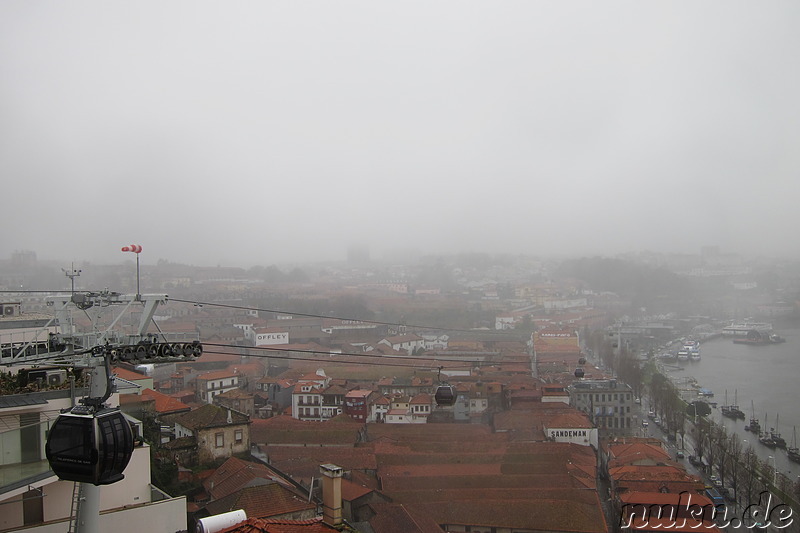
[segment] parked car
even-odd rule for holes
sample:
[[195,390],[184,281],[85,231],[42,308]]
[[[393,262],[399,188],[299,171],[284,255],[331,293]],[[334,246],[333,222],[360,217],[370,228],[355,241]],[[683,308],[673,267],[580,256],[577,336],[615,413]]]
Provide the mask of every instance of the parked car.
[[647,428],[649,426],[649,422],[647,420],[643,420],[642,423],[642,427]]
[[684,459],[685,457],[685,455],[683,451],[677,451],[676,454],[676,458],[679,459]]

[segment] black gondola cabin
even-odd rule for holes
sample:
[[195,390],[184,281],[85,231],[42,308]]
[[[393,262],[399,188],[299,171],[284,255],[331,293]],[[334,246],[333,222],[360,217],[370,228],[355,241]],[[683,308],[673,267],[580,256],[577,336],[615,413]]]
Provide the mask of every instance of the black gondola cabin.
[[443,384],[437,387],[434,398],[438,406],[451,406],[455,403],[456,397],[454,386]]
[[91,407],[80,405],[60,415],[50,430],[45,448],[46,456],[54,473],[62,480],[91,483],[95,485],[105,485],[114,483],[124,478],[123,473],[132,456],[134,445],[133,433],[130,424],[118,408],[103,408],[96,411]]

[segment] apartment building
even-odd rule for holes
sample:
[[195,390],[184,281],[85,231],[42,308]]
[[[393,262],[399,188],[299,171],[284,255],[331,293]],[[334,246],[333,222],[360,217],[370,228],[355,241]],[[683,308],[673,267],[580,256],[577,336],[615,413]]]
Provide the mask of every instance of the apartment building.
[[587,414],[592,422],[602,432],[616,434],[630,434],[634,432],[633,416],[631,412],[635,405],[633,392],[630,386],[615,379],[603,379],[599,380],[582,380],[574,382],[569,388],[570,396],[570,405]]

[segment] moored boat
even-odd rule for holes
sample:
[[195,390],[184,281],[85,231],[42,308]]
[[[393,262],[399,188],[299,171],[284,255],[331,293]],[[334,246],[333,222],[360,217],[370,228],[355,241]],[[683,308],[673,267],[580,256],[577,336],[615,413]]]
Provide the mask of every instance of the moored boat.
[[786,448],[786,442],[779,431],[779,415],[776,415],[776,427],[771,429],[770,436],[776,447],[782,448]]
[[[765,431],[760,434],[758,439],[760,443],[766,446],[771,448],[775,448],[776,444],[772,437],[772,432],[775,428],[770,428],[770,431]],[[767,424],[767,416],[765,413],[765,427]]]
[[793,430],[793,435],[792,446],[787,447],[787,454],[790,460],[795,462],[800,463],[800,450],[797,446],[796,427]]
[[750,431],[757,434],[760,434],[761,429],[759,421],[755,416],[754,405],[753,401],[751,399],[751,416],[749,425],[747,425],[743,428],[747,431]]

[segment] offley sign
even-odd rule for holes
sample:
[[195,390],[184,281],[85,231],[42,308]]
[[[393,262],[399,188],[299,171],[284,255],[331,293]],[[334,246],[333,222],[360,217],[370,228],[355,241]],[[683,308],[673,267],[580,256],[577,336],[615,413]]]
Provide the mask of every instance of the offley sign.
[[280,345],[289,343],[289,336],[288,332],[279,332],[277,333],[260,333],[256,335],[256,346],[271,345]]

